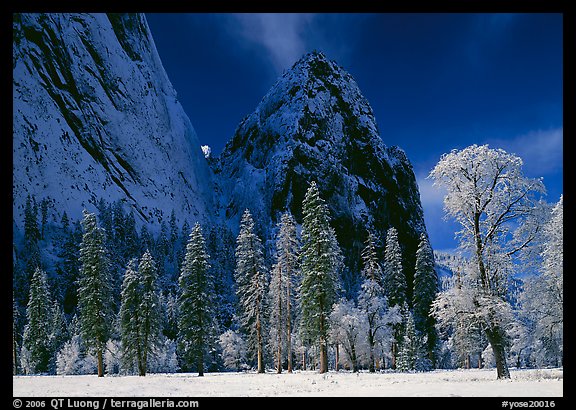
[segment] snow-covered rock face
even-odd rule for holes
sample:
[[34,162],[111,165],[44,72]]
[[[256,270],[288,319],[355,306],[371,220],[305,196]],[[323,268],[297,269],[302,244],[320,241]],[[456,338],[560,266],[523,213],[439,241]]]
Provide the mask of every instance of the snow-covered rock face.
[[306,55],[282,76],[263,99],[254,112],[239,125],[233,138],[227,145],[214,167],[222,197],[222,212],[234,229],[245,208],[250,208],[257,223],[274,225],[283,211],[289,209],[301,223],[302,200],[311,181],[317,181],[322,197],[328,202],[339,242],[344,252],[346,265],[354,276],[360,269],[360,251],[364,246],[368,228],[383,240],[386,230],[393,226],[398,230],[409,280],[414,268],[414,257],[419,235],[425,228],[419,194],[412,167],[402,150],[395,147],[387,148],[382,142],[371,107],[350,75],[321,53],[314,52]]
[[27,194],[32,194],[39,200],[48,197],[56,211],[66,210],[71,218],[79,219],[83,208],[93,209],[99,197],[109,201],[121,200],[135,211],[136,219],[157,223],[162,211],[167,218],[174,207],[175,214],[180,221],[204,220],[212,206],[211,174],[190,121],[184,112],[162,66],[144,15],[86,14],[22,14],[13,16],[13,164],[14,223],[20,224]]

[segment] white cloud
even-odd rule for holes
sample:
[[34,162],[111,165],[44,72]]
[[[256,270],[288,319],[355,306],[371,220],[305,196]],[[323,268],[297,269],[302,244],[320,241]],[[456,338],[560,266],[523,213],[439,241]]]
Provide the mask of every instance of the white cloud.
[[524,165],[524,172],[528,175],[536,177],[548,175],[563,171],[563,128],[555,128],[547,130],[537,130],[509,139],[491,139],[486,142],[493,148],[501,148],[522,158]]
[[443,199],[446,194],[446,189],[441,187],[435,186],[433,184],[433,180],[425,177],[427,176],[418,176],[417,181],[419,188],[420,196],[422,205],[425,210],[434,211],[442,211],[443,207]]
[[280,73],[285,69],[290,68],[292,64],[298,60],[306,51],[306,30],[314,18],[314,14],[296,13],[256,13],[254,14],[245,13],[241,14],[234,14],[235,19],[240,23],[238,35],[244,39],[259,45],[263,47],[269,55],[276,70]]

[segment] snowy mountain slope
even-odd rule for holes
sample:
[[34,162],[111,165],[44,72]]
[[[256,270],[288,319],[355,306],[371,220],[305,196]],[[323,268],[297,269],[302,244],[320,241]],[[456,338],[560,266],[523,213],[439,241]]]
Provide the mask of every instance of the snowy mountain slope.
[[132,206],[139,221],[157,222],[163,213],[166,218],[174,208],[178,220],[204,220],[212,206],[211,172],[203,155],[192,124],[182,108],[161,63],[144,16],[134,14],[19,14],[13,18],[13,195],[14,224],[20,225],[26,197],[31,194],[38,200],[48,197],[56,211],[66,210],[69,216],[78,219],[83,208],[94,209],[95,202],[101,197],[108,201],[122,200],[128,209]]
[[241,122],[234,135],[214,165],[218,189],[224,194],[221,199],[221,213],[229,222],[232,229],[237,229],[239,219],[245,208],[249,208],[261,225],[269,225],[264,230],[269,236],[282,211],[289,209],[300,223],[302,201],[311,180],[317,181],[323,198],[328,201],[339,242],[343,250],[350,277],[349,287],[353,287],[360,269],[360,251],[364,246],[368,227],[383,241],[387,228],[394,226],[399,232],[409,281],[414,269],[414,257],[419,235],[425,228],[419,194],[411,164],[402,150],[396,147],[386,147],[381,139],[371,107],[360,91],[353,78],[334,62],[329,60],[322,53],[313,52],[306,55],[281,77],[262,100],[254,112]]

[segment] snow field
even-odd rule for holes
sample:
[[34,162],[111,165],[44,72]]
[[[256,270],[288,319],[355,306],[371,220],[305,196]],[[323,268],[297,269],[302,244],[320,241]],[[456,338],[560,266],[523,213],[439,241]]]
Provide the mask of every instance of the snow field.
[[495,369],[467,370],[439,370],[422,373],[355,373],[340,371],[320,374],[316,371],[298,371],[291,374],[258,373],[206,373],[202,378],[193,373],[150,374],[145,377],[133,376],[110,376],[99,378],[95,375],[69,376],[13,376],[13,397],[35,396],[136,397],[228,397],[320,396],[339,397],[352,396],[361,397],[380,396],[415,397],[563,397],[563,369],[553,369],[511,370],[511,380],[497,380]]

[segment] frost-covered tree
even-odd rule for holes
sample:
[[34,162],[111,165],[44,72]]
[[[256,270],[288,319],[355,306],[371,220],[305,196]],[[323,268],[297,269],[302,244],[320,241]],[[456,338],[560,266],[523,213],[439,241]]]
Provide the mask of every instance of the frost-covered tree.
[[56,373],[59,375],[75,375],[90,374],[97,370],[97,359],[92,355],[85,352],[81,343],[81,339],[79,335],[74,335],[70,340],[66,342],[57,354],[56,359]]
[[190,233],[185,256],[181,269],[179,281],[180,292],[178,297],[179,313],[178,319],[179,335],[179,345],[186,365],[195,365],[199,376],[204,376],[205,353],[209,344],[209,339],[214,322],[214,316],[212,302],[213,285],[208,274],[209,265],[208,261],[209,257],[206,250],[205,241],[200,224],[196,223]]
[[434,316],[429,313],[433,302],[438,292],[438,278],[435,267],[433,251],[430,245],[426,233],[421,233],[420,240],[416,253],[416,260],[413,295],[413,308],[416,331],[427,336],[427,355],[433,366],[435,366],[436,358],[436,352],[438,337],[436,329]]
[[[270,330],[275,336],[271,342],[276,348],[276,362],[277,372],[281,374],[283,357],[287,357],[288,373],[292,372],[292,328],[294,316],[294,311],[296,276],[298,272],[298,262],[299,242],[297,236],[296,223],[292,215],[288,213],[284,213],[279,224],[279,231],[276,243],[276,263],[273,268],[269,287],[270,309]],[[285,347],[285,353],[282,352]]]
[[387,230],[384,260],[383,277],[383,284],[388,300],[390,306],[400,305],[401,307],[407,300],[407,283],[402,264],[402,255],[400,246],[398,240],[398,234],[396,228],[392,227]]
[[405,321],[404,330],[400,344],[398,356],[397,369],[401,371],[405,371],[416,370],[416,364],[420,353],[419,348],[420,341],[417,335],[413,315],[411,311],[407,310],[405,314]]
[[552,210],[552,216],[543,228],[544,244],[541,251],[542,263],[539,274],[528,278],[525,282],[524,291],[521,295],[522,314],[533,323],[532,335],[540,344],[543,350],[540,354],[539,361],[550,365],[561,365],[563,354],[563,196]]
[[136,363],[140,364],[141,358],[141,342],[140,291],[140,279],[137,266],[138,260],[135,258],[130,260],[125,271],[121,294],[121,305],[119,313],[120,330],[122,343],[122,353],[123,367],[127,369],[132,369]]
[[30,292],[29,286],[35,271],[38,267],[43,268],[39,242],[40,240],[40,231],[38,227],[37,214],[38,209],[36,201],[33,197],[29,195],[26,200],[24,212],[24,232],[22,248],[20,253],[18,248],[14,247],[15,255],[17,259],[15,264],[13,276],[13,290],[17,305],[23,307],[27,305]]
[[499,379],[510,377],[506,356],[506,330],[509,326],[508,313],[510,306],[506,299],[508,291],[508,279],[513,270],[513,259],[519,251],[530,243],[537,231],[526,232],[521,241],[511,240],[514,235],[514,229],[530,218],[536,208],[537,196],[545,191],[541,180],[528,178],[522,174],[522,159],[499,149],[492,149],[485,145],[481,146],[473,145],[462,150],[455,150],[442,156],[439,162],[430,173],[429,177],[434,179],[434,185],[445,187],[444,207],[447,215],[453,218],[462,226],[462,231],[458,232],[461,249],[470,255],[474,268],[469,272],[474,277],[467,283],[471,286],[467,294],[469,298],[468,309],[460,314],[472,315],[481,325],[492,348]]
[[334,305],[329,318],[330,322],[330,338],[333,343],[343,346],[344,350],[354,372],[359,372],[359,363],[360,357],[367,347],[365,335],[368,333],[367,328],[368,324],[364,312],[357,308],[351,300],[343,299]]
[[177,356],[177,346],[175,341],[163,336],[160,345],[155,354],[150,359],[149,368],[152,373],[176,373],[179,368]]
[[147,249],[138,263],[136,259],[132,259],[127,266],[122,286],[121,297],[122,301],[119,314],[122,345],[123,360],[127,369],[133,368],[135,363],[140,376],[146,376],[149,360],[149,355],[155,352],[159,345],[162,325],[161,320],[161,307],[157,287],[157,272],[156,263]]
[[46,273],[42,269],[37,268],[34,273],[30,285],[30,293],[26,313],[27,323],[24,329],[23,340],[23,346],[28,355],[27,360],[26,373],[45,373],[49,371],[49,367],[52,354],[52,349],[50,337],[50,328],[49,324],[52,323],[52,304],[47,283]]
[[240,333],[230,329],[219,336],[219,341],[222,351],[222,356],[225,366],[230,369],[235,369],[239,371],[245,366],[246,354],[246,344]]
[[104,355],[104,361],[107,374],[119,374],[122,369],[122,356],[121,342],[117,340],[109,339],[106,345],[106,349]]
[[141,283],[141,291],[140,316],[142,320],[141,327],[141,361],[139,367],[140,375],[145,376],[150,355],[152,354],[160,347],[162,322],[161,321],[161,309],[157,285],[158,272],[156,263],[148,249],[141,257],[138,267],[138,271]]
[[[387,232],[384,258],[383,277],[383,285],[389,306],[393,307],[397,306],[401,308],[407,303],[407,283],[402,264],[402,255],[399,243],[397,230],[392,226]],[[398,344],[402,336],[401,324],[399,323],[394,325],[394,334],[395,340],[392,344],[392,367],[396,368],[396,360],[398,352]]]
[[50,340],[51,350],[53,353],[50,364],[51,368],[51,372],[55,372],[55,363],[54,361],[56,352],[58,352],[69,338],[68,328],[66,319],[60,304],[56,301],[53,301],[51,309],[51,314],[52,320],[50,324]]
[[377,344],[382,343],[390,334],[390,325],[396,322],[394,316],[390,314],[384,289],[382,285],[383,279],[383,272],[378,260],[374,236],[370,231],[366,242],[366,246],[362,252],[363,266],[362,274],[364,278],[360,290],[358,297],[358,307],[363,313],[367,322],[367,339],[369,350],[369,372],[375,372],[375,351]]
[[103,360],[103,352],[109,338],[111,323],[113,323],[112,294],[109,266],[110,264],[105,245],[106,241],[105,230],[98,226],[96,215],[84,210],[82,223],[83,235],[80,250],[80,261],[81,265],[79,278],[78,297],[78,303],[81,337],[91,351],[95,353],[97,359],[98,377],[104,377]]
[[240,223],[240,231],[238,235],[235,256],[236,262],[235,277],[237,289],[237,294],[240,307],[240,315],[241,323],[248,337],[249,346],[256,351],[257,359],[257,368],[259,373],[264,373],[265,369],[264,356],[264,335],[265,301],[267,290],[267,271],[265,264],[262,244],[254,229],[254,222],[249,210],[246,208]]
[[342,266],[342,256],[334,230],[330,225],[330,217],[328,208],[325,202],[321,197],[316,183],[312,182],[306,193],[303,203],[302,246],[300,258],[302,279],[300,288],[301,318],[301,330],[304,334],[306,339],[314,340],[318,343],[320,355],[320,374],[328,371],[327,341],[330,323],[328,319],[339,292],[339,272]]

